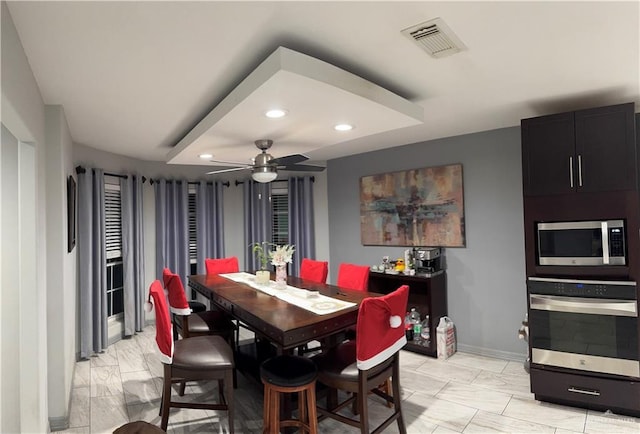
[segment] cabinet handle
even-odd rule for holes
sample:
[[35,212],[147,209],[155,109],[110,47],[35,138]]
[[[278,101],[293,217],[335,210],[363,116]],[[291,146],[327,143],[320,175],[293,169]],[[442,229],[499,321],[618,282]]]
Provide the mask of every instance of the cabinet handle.
[[600,396],[600,392],[596,390],[590,390],[580,389],[573,387],[566,389],[570,392],[576,393],[589,395],[596,396]]
[[569,162],[570,180],[570,187],[572,188],[574,187],[573,174],[573,157],[569,157]]
[[578,179],[579,187],[581,187],[583,186],[582,175],[582,170],[581,155],[578,155]]

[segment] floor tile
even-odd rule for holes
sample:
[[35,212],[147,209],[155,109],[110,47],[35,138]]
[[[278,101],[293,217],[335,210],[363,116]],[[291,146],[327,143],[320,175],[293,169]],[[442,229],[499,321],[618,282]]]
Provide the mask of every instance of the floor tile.
[[502,415],[484,411],[479,411],[463,431],[464,434],[502,433],[542,433],[555,434],[555,428],[550,426],[521,420],[508,417]]
[[127,405],[141,404],[159,400],[161,397],[161,393],[158,389],[154,380],[149,371],[126,372],[121,373],[122,384],[124,393],[124,397]]
[[472,385],[486,388],[492,390],[516,395],[524,399],[534,399],[534,395],[530,391],[530,381],[529,376],[504,374],[486,371],[482,371],[478,375],[472,382]]
[[544,402],[529,400],[513,397],[502,414],[513,418],[537,423],[542,421],[551,426],[568,430],[583,432],[586,420],[586,410],[578,408],[562,406]]
[[123,394],[122,380],[118,366],[102,366],[98,367],[91,368],[91,397],[118,395]]
[[619,415],[608,412],[600,412],[589,410],[587,416],[586,427],[585,432],[592,433],[640,433],[640,419],[629,416]]
[[436,394],[436,398],[460,404],[469,407],[499,414],[505,409],[511,398],[510,394],[500,392],[476,386],[449,382],[443,389]]
[[72,387],[86,387],[90,386],[90,374],[91,364],[89,360],[84,360],[76,363],[74,372],[73,379]]
[[90,387],[85,387],[73,388],[71,392],[71,399],[69,419],[69,427],[84,427],[90,425]]
[[464,353],[456,352],[446,361],[456,365],[499,373],[503,372],[508,362],[504,360],[483,356]]
[[90,413],[91,421],[91,433],[111,433],[117,428],[129,422],[128,414],[123,396],[104,396],[91,398],[91,409]]
[[473,368],[456,365],[445,360],[439,360],[426,357],[425,363],[416,369],[416,371],[443,381],[455,381],[463,383],[471,383],[482,370],[478,368]]
[[118,366],[117,351],[114,345],[111,345],[103,352],[93,356],[90,359],[91,368],[105,366]]
[[471,420],[478,410],[473,408],[436,398],[422,393],[416,392],[406,399],[403,403],[403,409],[406,413],[424,420],[430,424],[439,425],[461,432]]

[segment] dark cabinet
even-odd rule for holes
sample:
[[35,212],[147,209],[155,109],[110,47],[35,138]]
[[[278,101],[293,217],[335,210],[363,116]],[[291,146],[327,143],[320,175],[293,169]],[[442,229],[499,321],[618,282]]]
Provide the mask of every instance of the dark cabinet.
[[408,285],[410,289],[407,310],[414,306],[420,312],[422,321],[429,314],[429,321],[431,340],[428,346],[417,344],[409,341],[403,349],[435,357],[437,356],[436,339],[436,328],[441,317],[447,315],[446,277],[443,270],[428,277],[388,274],[376,272],[370,272],[368,290],[376,293],[388,294],[403,285]]
[[636,190],[638,157],[636,149],[634,103],[623,104],[525,119],[521,120],[523,184],[523,192],[525,196],[539,196],[578,193],[589,193],[613,191]]

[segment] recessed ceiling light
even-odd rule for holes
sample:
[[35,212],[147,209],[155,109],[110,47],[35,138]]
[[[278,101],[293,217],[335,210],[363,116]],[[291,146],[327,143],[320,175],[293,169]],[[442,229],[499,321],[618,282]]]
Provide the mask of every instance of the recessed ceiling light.
[[281,109],[273,109],[265,112],[265,116],[269,118],[279,118],[283,117],[287,115],[287,110]]
[[204,159],[210,159],[214,156],[212,154],[208,153],[204,153],[199,155],[199,158]]
[[334,129],[337,131],[349,131],[353,129],[353,126],[349,124],[338,124],[334,126]]

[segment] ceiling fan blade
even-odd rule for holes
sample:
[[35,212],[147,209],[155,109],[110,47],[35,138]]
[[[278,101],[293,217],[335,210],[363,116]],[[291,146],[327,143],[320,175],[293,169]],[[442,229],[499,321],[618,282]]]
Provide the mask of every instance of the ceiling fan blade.
[[282,165],[285,166],[299,163],[310,159],[306,156],[301,154],[293,154],[287,156],[271,159],[269,162],[272,164]]
[[222,169],[209,172],[205,173],[208,175],[213,174],[217,174],[230,172],[248,169],[252,168],[250,167],[236,167],[234,168]]
[[284,166],[278,166],[278,169],[290,171],[308,171],[317,172],[324,171],[326,167],[308,165],[304,165],[292,164],[294,165]]
[[208,160],[213,163],[217,163],[221,165],[230,166],[244,166],[242,167],[250,166],[250,164],[246,162],[236,162],[232,161],[216,160]]

